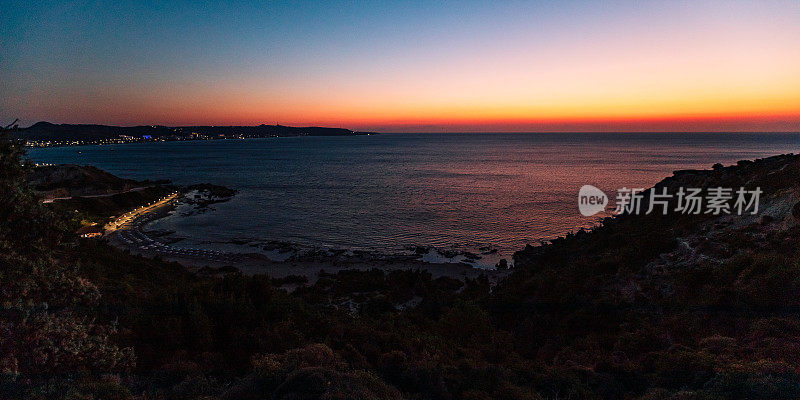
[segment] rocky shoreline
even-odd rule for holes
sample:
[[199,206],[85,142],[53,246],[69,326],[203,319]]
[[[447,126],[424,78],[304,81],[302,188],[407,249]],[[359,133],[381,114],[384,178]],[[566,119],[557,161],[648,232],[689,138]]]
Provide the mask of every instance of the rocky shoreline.
[[[192,270],[210,274],[238,271],[248,275],[266,274],[273,278],[302,277],[313,283],[321,275],[346,270],[369,270],[375,268],[386,271],[397,270],[427,270],[433,277],[468,278],[474,279],[484,274],[494,283],[509,273],[507,263],[499,262],[505,267],[492,269],[478,268],[470,264],[482,256],[469,252],[418,246],[409,249],[404,253],[385,253],[370,251],[338,249],[306,248],[287,242],[273,240],[263,241],[255,239],[232,239],[229,244],[252,247],[253,252],[223,251],[200,246],[196,247],[177,246],[184,239],[174,236],[174,232],[145,229],[147,224],[176,212],[187,214],[205,212],[210,205],[228,200],[237,192],[227,188],[211,185],[192,185],[184,189],[182,197],[138,217],[106,236],[108,242],[118,248],[150,258],[157,257],[165,260],[177,262]],[[497,249],[486,247],[481,249],[483,255],[497,254]]]

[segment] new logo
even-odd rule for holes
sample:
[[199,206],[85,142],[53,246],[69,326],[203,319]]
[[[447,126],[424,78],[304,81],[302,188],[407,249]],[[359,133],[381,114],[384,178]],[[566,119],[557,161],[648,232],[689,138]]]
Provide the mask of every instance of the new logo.
[[584,216],[592,216],[600,212],[605,210],[605,208],[608,203],[608,198],[603,191],[591,185],[584,185],[579,189],[578,204],[580,213]]

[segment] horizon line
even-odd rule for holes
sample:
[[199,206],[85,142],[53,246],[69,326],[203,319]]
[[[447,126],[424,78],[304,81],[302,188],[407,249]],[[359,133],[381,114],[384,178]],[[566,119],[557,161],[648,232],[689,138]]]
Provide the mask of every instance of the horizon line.
[[[53,122],[41,120],[24,127],[17,125],[18,129],[28,129],[40,123],[46,123],[54,125],[93,125],[131,128],[149,126],[161,126],[174,128],[207,126],[214,127],[238,127],[281,126],[299,128],[313,128],[317,127],[349,130],[355,132],[369,132],[389,134],[408,133],[520,133],[525,134],[554,133],[776,133],[800,133],[800,122],[750,120],[750,125],[764,125],[765,130],[754,126],[746,128],[736,128],[730,125],[735,125],[734,121],[727,120],[723,121],[707,120],[703,119],[697,128],[671,129],[663,126],[673,121],[653,120],[644,121],[638,120],[617,121],[604,123],[575,122],[549,123],[541,123],[537,125],[551,125],[548,127],[508,129],[510,125],[530,125],[526,124],[490,123],[464,124],[394,124],[354,127],[356,128],[345,127],[346,124],[298,124],[294,123],[282,124],[277,122],[273,124],[264,123],[248,124],[167,124],[163,123],[113,124],[93,122],[74,123],[70,122]],[[656,129],[640,129],[649,124],[658,125]],[[714,129],[710,125],[727,125],[727,128]],[[491,129],[490,125],[496,125],[498,129]],[[702,127],[707,129],[697,129]]]

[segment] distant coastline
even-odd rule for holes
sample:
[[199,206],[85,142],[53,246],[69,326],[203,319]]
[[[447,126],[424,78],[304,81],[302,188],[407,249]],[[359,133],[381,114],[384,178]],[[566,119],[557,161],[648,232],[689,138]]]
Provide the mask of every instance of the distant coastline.
[[[423,246],[482,255],[481,265],[491,267],[528,243],[556,237],[574,229],[594,226],[596,218],[582,216],[575,203],[579,187],[590,183],[610,194],[623,187],[649,187],[677,170],[710,168],[707,155],[713,152],[723,165],[797,150],[797,136],[747,135],[689,135],[673,138],[668,135],[519,135],[428,134],[384,134],[375,136],[274,138],[196,142],[144,143],[128,146],[118,145],[29,149],[30,162],[60,164],[90,165],[123,178],[135,180],[170,180],[179,187],[205,182],[241,191],[231,201],[214,206],[215,211],[194,216],[167,218],[154,222],[150,229],[175,231],[175,236],[185,238],[182,247],[202,248],[212,241],[216,250],[246,251],[270,241],[290,242],[305,249],[317,247],[404,252]],[[52,193],[52,198],[75,197],[75,193]],[[483,257],[484,247],[498,250],[496,254]],[[148,185],[131,183],[130,189]],[[227,229],[208,229],[213,224]],[[93,173],[86,180],[95,183]]]
[[279,137],[316,136],[352,136],[377,134],[374,132],[362,132],[341,128],[319,127],[296,127],[280,125],[234,126],[177,126],[173,127],[161,125],[133,126],[129,127],[91,124],[54,124],[42,121],[26,128],[19,128],[12,132],[12,136],[25,142],[27,147],[46,147],[92,145],[174,141],[239,139]]

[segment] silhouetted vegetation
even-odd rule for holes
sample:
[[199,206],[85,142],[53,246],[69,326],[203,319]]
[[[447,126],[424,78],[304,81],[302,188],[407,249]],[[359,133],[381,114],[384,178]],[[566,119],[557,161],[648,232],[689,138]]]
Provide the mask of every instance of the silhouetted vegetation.
[[[773,219],[722,219],[711,216],[622,216],[591,232],[580,232],[516,254],[513,275],[494,288],[487,279],[434,279],[426,271],[345,271],[321,275],[313,284],[296,277],[275,280],[265,276],[246,276],[234,270],[192,273],[178,264],[134,256],[96,240],[76,240],[67,213],[41,203],[26,184],[21,147],[5,137],[0,145],[0,370],[0,398],[141,399],[426,399],[635,398],[648,399],[797,398],[800,394],[800,263],[800,230],[791,211],[797,201],[800,158],[789,156],[708,171],[680,174],[661,185],[737,185],[755,181],[766,191],[761,200]],[[280,286],[286,284],[297,286],[290,294]]]

